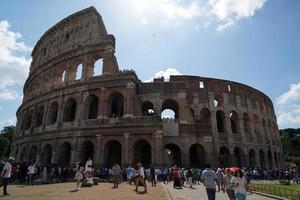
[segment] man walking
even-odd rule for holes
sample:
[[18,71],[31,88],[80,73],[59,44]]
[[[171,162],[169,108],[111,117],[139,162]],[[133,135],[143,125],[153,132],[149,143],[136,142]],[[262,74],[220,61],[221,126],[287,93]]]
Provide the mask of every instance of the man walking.
[[112,188],[118,188],[119,182],[119,181],[121,174],[122,171],[120,167],[116,162],[112,168],[112,172],[114,180],[114,187]]
[[7,196],[11,195],[7,192],[7,187],[9,183],[9,180],[11,176],[12,165],[11,164],[13,163],[14,159],[13,157],[9,157],[8,161],[7,162],[6,161],[1,174],[3,187],[3,196]]
[[204,184],[206,188],[208,199],[209,200],[215,200],[216,189],[216,185],[215,183],[217,182],[217,178],[214,170],[212,170],[210,164],[206,164],[206,168],[202,173],[202,181],[204,181]]

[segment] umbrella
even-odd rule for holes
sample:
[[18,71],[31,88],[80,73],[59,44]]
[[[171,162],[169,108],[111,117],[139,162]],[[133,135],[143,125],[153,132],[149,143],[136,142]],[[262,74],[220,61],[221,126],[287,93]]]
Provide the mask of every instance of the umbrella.
[[236,166],[232,166],[231,168],[230,166],[230,170],[233,172],[239,169],[240,169],[240,168]]

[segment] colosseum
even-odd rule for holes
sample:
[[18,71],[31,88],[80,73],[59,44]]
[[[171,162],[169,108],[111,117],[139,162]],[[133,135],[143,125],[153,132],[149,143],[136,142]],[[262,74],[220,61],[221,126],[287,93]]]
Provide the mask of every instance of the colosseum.
[[[35,162],[43,165],[51,163],[70,166],[77,161],[83,161],[92,158],[95,167],[110,166],[116,162],[124,166],[140,161],[146,166],[169,166],[175,163],[182,166],[204,167],[205,163],[209,163],[214,167],[231,165],[259,167],[284,167],[283,153],[273,105],[271,99],[263,93],[249,86],[236,82],[205,77],[180,75],[172,76],[167,80],[158,77],[151,82],[142,82],[133,70],[120,70],[115,55],[115,37],[107,32],[101,16],[94,7],[89,7],[65,18],[52,27],[39,39],[32,52],[32,61],[28,78],[25,83],[23,92],[24,96],[22,104],[17,111],[17,122],[11,154],[16,157],[17,162]],[[161,113],[168,109],[175,113],[173,118],[163,118]]]

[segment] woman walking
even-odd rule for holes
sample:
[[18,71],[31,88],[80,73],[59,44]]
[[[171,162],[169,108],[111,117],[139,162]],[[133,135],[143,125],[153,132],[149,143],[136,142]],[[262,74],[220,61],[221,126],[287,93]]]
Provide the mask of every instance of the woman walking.
[[247,184],[247,183],[244,176],[243,175],[243,171],[242,173],[241,169],[238,169],[234,172],[234,176],[231,181],[232,184],[234,189],[236,198],[239,200],[245,200],[246,198]]
[[80,189],[80,183],[83,178],[83,172],[84,168],[85,167],[81,166],[80,162],[77,162],[76,165],[76,170],[75,177],[76,183],[76,187],[75,191],[79,191]]
[[227,194],[230,200],[234,200],[236,199],[235,194],[235,192],[232,186],[232,183],[231,182],[233,177],[232,172],[228,167],[225,171],[226,175],[224,177],[224,183],[223,187]]

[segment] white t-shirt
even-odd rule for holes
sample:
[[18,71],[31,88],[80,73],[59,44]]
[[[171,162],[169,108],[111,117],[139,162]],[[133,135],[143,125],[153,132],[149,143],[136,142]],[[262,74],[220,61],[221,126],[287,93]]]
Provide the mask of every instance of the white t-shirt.
[[29,166],[28,167],[28,173],[32,175],[33,174],[35,173],[35,165],[31,165]]
[[139,175],[145,178],[144,168],[142,167],[140,167],[139,171]]
[[6,162],[4,166],[1,174],[3,178],[10,178],[11,176],[11,169],[12,167],[10,163],[8,162]]
[[233,177],[231,181],[232,184],[234,184],[238,183],[238,187],[234,187],[235,194],[236,193],[246,194],[246,189],[245,187],[246,181],[244,177],[243,178],[237,177]]

